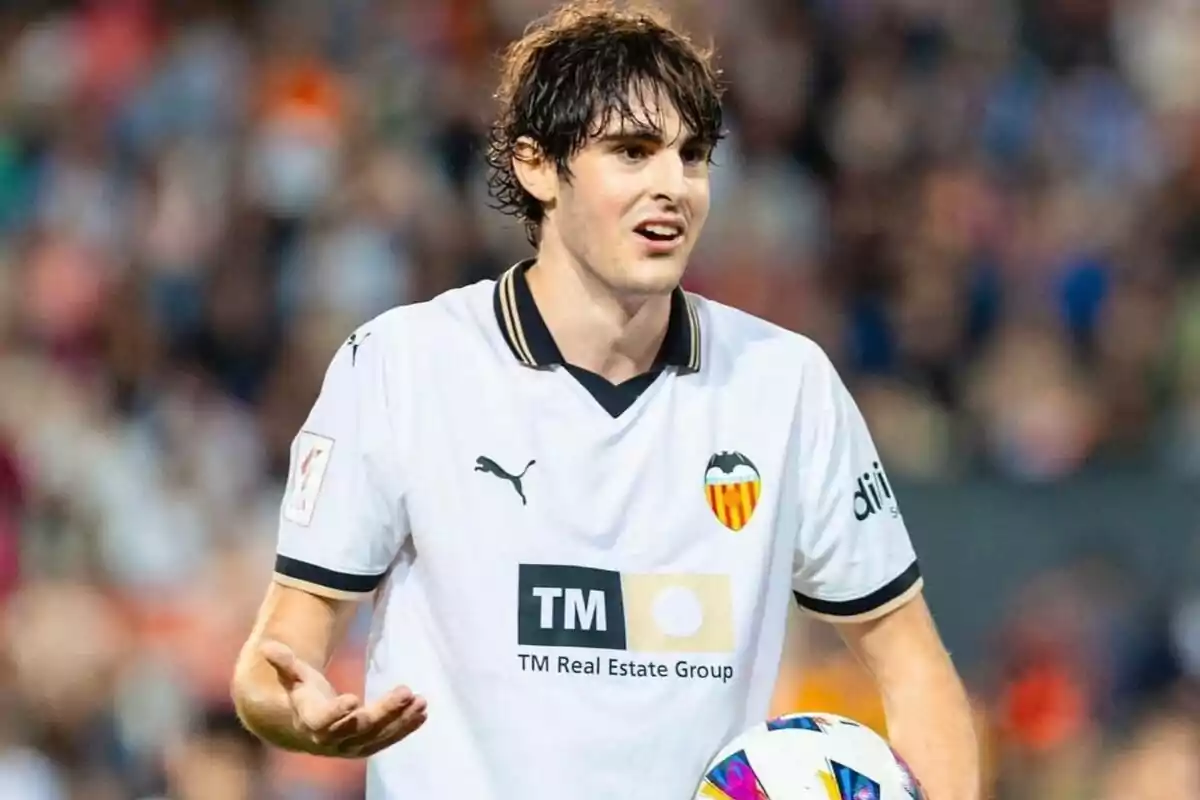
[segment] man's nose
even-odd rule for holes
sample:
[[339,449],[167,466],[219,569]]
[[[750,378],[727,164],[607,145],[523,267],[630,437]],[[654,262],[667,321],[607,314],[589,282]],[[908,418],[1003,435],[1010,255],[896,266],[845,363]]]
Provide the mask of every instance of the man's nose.
[[685,182],[685,166],[679,153],[669,150],[665,150],[656,156],[652,173],[652,192],[656,199],[663,199],[672,204],[678,203],[684,192]]

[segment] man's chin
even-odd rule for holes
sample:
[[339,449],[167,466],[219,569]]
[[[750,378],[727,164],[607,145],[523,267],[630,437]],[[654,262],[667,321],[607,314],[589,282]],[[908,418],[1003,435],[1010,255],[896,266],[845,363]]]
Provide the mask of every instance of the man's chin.
[[643,257],[634,262],[623,277],[621,290],[626,292],[647,295],[668,294],[680,285],[686,266],[686,258],[674,255],[670,257]]

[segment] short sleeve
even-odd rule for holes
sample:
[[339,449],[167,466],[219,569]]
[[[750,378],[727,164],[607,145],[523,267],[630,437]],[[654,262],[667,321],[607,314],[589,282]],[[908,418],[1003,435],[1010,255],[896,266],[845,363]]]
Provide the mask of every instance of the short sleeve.
[[368,331],[360,329],[336,353],[326,373],[320,392],[303,426],[292,442],[287,487],[280,512],[275,573],[278,582],[328,597],[357,599],[370,595],[385,576],[407,534],[402,512],[403,489],[394,457],[388,456],[392,448],[387,402],[387,380],[379,340]]
[[884,470],[862,414],[826,355],[819,349],[804,378],[797,424],[800,463],[800,523],[794,559],[793,590],[799,605],[812,614],[836,622],[861,621],[881,616],[919,594],[923,585],[918,562],[892,486]]

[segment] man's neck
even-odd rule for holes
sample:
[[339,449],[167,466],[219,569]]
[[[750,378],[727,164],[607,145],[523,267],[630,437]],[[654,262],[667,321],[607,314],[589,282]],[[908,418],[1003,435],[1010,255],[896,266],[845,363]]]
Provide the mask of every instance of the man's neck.
[[669,324],[671,303],[670,294],[621,298],[566,257],[543,251],[526,275],[529,287],[541,315],[566,363],[593,372],[615,385],[650,371],[661,348]]

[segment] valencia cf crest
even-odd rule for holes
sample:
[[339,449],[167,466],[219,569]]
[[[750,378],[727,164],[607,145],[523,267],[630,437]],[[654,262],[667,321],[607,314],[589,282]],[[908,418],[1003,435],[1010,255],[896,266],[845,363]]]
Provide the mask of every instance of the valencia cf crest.
[[755,465],[742,453],[725,451],[714,455],[709,460],[705,475],[705,488],[707,501],[714,514],[721,523],[733,531],[739,531],[750,521],[759,500],[761,492],[761,477]]

